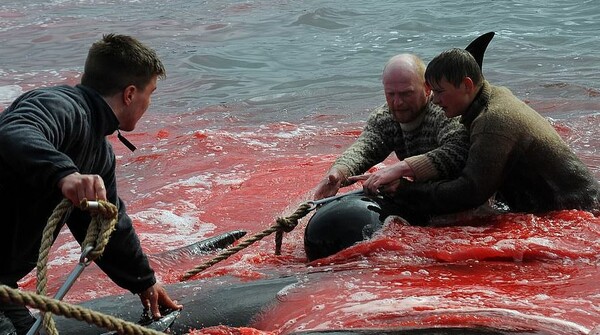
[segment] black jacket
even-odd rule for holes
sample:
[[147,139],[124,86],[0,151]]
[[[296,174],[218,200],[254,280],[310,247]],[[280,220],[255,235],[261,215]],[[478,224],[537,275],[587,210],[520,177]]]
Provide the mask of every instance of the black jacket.
[[[106,137],[118,130],[118,121],[111,108],[97,92],[80,85],[75,87],[65,86],[37,89],[26,93],[16,99],[10,107],[0,114],[0,216],[0,281],[7,284],[14,283],[36,267],[43,229],[53,210],[63,197],[57,185],[58,181],[71,173],[98,174],[103,178],[106,187],[108,200],[119,208],[119,220],[102,257],[95,262],[116,284],[136,294],[155,284],[155,277],[125,209],[125,205],[118,196],[115,174],[115,155]],[[66,223],[79,243],[83,241],[91,218],[88,213],[75,209]]]

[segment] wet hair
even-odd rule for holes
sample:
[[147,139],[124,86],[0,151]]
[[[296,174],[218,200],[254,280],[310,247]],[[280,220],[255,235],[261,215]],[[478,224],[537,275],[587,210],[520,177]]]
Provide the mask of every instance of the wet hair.
[[106,34],[101,40],[94,43],[89,50],[80,84],[96,90],[103,96],[110,96],[122,91],[130,84],[140,89],[144,89],[155,76],[162,79],[167,75],[164,67],[154,50],[150,49],[134,38],[126,35]]
[[459,87],[465,77],[469,77],[477,87],[482,84],[484,78],[480,67],[474,57],[466,50],[457,48],[453,48],[445,51],[438,55],[429,63],[425,72],[425,79],[428,84],[437,84],[444,78],[456,87]]

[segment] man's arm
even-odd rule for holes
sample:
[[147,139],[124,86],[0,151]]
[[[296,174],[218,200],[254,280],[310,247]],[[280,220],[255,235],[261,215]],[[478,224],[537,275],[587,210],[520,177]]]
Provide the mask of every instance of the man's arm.
[[40,189],[55,188],[59,180],[68,175],[78,171],[73,161],[65,154],[57,149],[62,146],[73,145],[65,142],[73,132],[79,131],[78,127],[85,123],[80,117],[71,104],[64,99],[51,93],[30,92],[27,96],[36,95],[28,99],[26,103],[21,103],[23,99],[18,100],[9,107],[10,111],[3,112],[0,118],[0,159],[6,170],[21,178],[24,184],[34,186]]
[[393,121],[387,109],[387,105],[383,105],[374,110],[370,115],[364,128],[359,138],[338,157],[326,175],[319,184],[315,192],[315,200],[334,195],[338,192],[339,188],[353,183],[347,179],[350,176],[362,173],[388,157],[393,150],[393,139],[398,135],[394,133]]
[[410,166],[414,174],[414,180],[419,181],[446,179],[457,177],[464,167],[467,159],[470,143],[468,132],[465,126],[460,123],[456,118],[450,119],[443,115],[443,112],[437,108],[429,112],[424,122],[424,126],[428,127],[433,133],[437,144],[436,148],[428,152],[410,157],[405,159],[406,163]]
[[455,179],[424,183],[414,182],[403,182],[392,197],[401,206],[416,212],[429,215],[438,215],[459,212],[477,207],[485,203],[500,187],[505,169],[516,140],[497,133],[479,133],[472,136],[472,143],[466,165],[459,177]]

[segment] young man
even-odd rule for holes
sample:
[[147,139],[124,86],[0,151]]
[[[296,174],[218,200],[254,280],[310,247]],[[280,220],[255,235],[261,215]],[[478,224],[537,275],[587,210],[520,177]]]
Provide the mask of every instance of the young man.
[[[126,211],[123,201],[118,197],[115,173],[115,155],[106,136],[120,130],[131,131],[147,109],[158,79],[165,77],[165,69],[155,52],[129,36],[108,34],[90,47],[80,85],[42,88],[28,92],[16,99],[10,107],[0,114],[0,207],[3,217],[1,223],[3,232],[0,236],[0,283],[17,288],[17,282],[36,266],[43,230],[53,210],[63,198],[67,198],[77,207],[83,199],[109,201],[117,206],[119,221],[101,258],[95,262],[118,285],[140,295],[143,306],[149,308],[154,317],[160,317],[159,306],[171,309],[181,309],[180,305],[172,301],[162,286],[158,284]],[[24,306],[1,304],[0,313],[9,318],[19,334],[25,334],[35,321]],[[91,219],[88,213],[75,208],[66,222],[75,238],[82,243]]]
[[467,164],[457,179],[425,183],[403,182],[392,197],[399,206],[430,215],[450,213],[471,209],[481,205],[495,194],[495,199],[505,204],[514,212],[540,213],[554,210],[575,209],[595,211],[599,209],[600,186],[590,171],[567,145],[547,120],[515,96],[506,88],[492,85],[485,80],[476,61],[470,53],[461,49],[451,49],[440,54],[429,63],[425,75],[428,84],[432,87],[434,96],[433,101],[443,109],[448,118],[460,117],[460,121],[470,130],[470,146]]
[[[455,120],[445,118],[442,111],[431,102],[431,92],[424,79],[425,65],[420,58],[412,54],[400,54],[391,58],[384,67],[382,81],[387,103],[372,112],[361,135],[334,163],[316,189],[314,198],[319,199],[335,195],[341,187],[358,180],[365,180],[363,186],[374,193],[381,191],[388,192],[394,191],[400,179],[404,177],[409,177],[417,181],[455,177],[464,165],[468,150],[468,136],[465,128]],[[352,177],[363,173],[373,166],[385,160],[393,151],[398,158],[399,162],[369,175]]]

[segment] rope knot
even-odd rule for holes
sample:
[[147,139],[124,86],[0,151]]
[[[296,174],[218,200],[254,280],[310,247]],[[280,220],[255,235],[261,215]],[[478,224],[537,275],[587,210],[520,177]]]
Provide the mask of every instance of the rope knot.
[[297,225],[299,220],[308,214],[311,210],[311,205],[308,203],[302,203],[298,208],[293,214],[289,216],[284,218],[280,217],[276,219],[277,225],[281,230],[287,233],[291,232]]
[[278,223],[278,228],[287,233],[291,232],[297,225],[298,223],[298,219],[290,217],[288,217],[282,218],[280,217],[276,219],[277,225]]
[[88,201],[87,199],[83,199],[80,203],[80,208],[83,210],[89,211],[92,216],[102,215],[105,219],[111,219],[116,217],[118,213],[117,207],[113,204],[109,202],[101,200],[95,201]]

